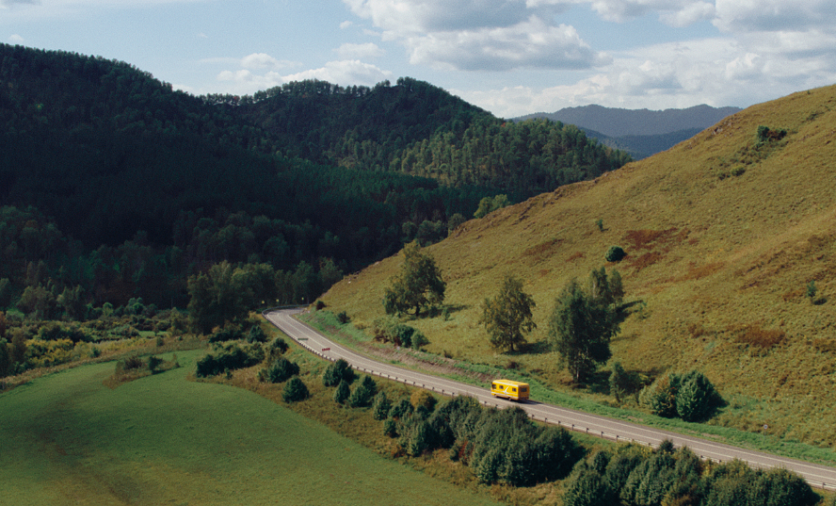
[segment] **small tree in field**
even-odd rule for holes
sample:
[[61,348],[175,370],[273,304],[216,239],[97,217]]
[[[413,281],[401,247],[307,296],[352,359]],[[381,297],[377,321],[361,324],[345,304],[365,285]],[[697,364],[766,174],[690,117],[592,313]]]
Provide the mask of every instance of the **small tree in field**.
[[509,276],[504,279],[498,295],[492,299],[485,299],[482,306],[482,314],[481,321],[485,326],[492,344],[496,348],[514,351],[515,347],[526,342],[523,332],[529,332],[536,327],[532,317],[532,309],[535,305],[534,299],[523,291],[522,282],[517,278]]
[[423,308],[443,303],[446,285],[432,256],[421,252],[421,247],[416,241],[404,246],[404,262],[398,275],[394,278],[390,287],[386,289],[383,302],[386,314],[402,314],[414,309],[414,315],[419,316]]

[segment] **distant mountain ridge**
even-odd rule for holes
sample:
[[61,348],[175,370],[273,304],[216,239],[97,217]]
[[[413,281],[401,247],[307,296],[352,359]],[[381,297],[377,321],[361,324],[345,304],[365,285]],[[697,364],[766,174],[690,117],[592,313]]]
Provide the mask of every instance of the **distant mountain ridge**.
[[682,130],[697,128],[701,130],[715,124],[724,118],[742,110],[736,107],[715,108],[704,104],[684,109],[669,109],[657,111],[645,109],[635,110],[605,107],[597,105],[565,108],[553,113],[536,113],[515,119],[520,120],[535,118],[544,118],[571,124],[598,132],[609,137],[661,135]]
[[516,121],[539,118],[543,118],[577,126],[589,136],[597,139],[606,146],[627,151],[635,158],[640,159],[665,150],[691,137],[700,131],[741,110],[736,107],[727,107],[715,108],[704,104],[684,109],[669,109],[658,111],[645,109],[635,110],[605,107],[598,105],[565,108],[553,113],[536,113],[512,119]]

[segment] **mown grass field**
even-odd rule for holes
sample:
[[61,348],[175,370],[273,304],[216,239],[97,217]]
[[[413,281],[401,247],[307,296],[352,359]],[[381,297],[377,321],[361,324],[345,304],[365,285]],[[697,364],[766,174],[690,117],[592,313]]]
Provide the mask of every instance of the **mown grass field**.
[[[558,294],[572,277],[585,282],[591,270],[606,266],[620,270],[633,312],[612,344],[613,357],[627,369],[651,379],[668,371],[701,370],[714,384],[729,403],[710,423],[762,434],[779,442],[802,442],[832,451],[836,444],[836,319],[836,100],[836,86],[799,93],[747,109],[667,151],[587,182],[564,187],[462,225],[442,242],[428,248],[446,279],[449,317],[406,319],[429,338],[428,352],[499,368],[519,367],[546,386],[599,403],[615,403],[606,391],[604,378],[591,388],[577,389],[559,365],[559,356],[546,345],[549,317]],[[479,318],[482,299],[495,295],[505,274],[519,276],[537,304],[533,315],[538,327],[529,337],[531,345],[516,354],[492,350]],[[402,259],[396,255],[344,279],[321,298],[333,312],[346,311],[354,324],[365,329],[384,314],[381,300],[391,278],[397,273]],[[787,130],[786,138],[757,147],[756,134],[760,125]],[[621,245],[629,255],[618,264],[607,264],[603,256],[611,245]],[[818,292],[813,299],[806,296],[806,286],[814,280]]]
[[194,362],[204,351],[178,352],[181,368],[127,383],[112,390],[102,384],[114,372],[114,363],[87,365],[42,377],[0,395],[0,505],[141,505],[438,504],[495,504],[482,494],[473,494],[381,456],[318,423],[254,393],[225,384],[188,381],[187,375],[194,370]]

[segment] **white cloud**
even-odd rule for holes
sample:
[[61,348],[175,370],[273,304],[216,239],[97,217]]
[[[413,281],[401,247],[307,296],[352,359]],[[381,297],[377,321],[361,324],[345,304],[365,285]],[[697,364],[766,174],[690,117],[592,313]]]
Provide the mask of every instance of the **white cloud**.
[[264,53],[253,53],[241,59],[241,66],[246,69],[260,69],[269,68],[273,69],[282,67],[283,65],[277,60],[271,56]]
[[343,0],[353,12],[361,18],[370,19],[376,27],[402,35],[410,33],[421,33],[479,28],[484,27],[509,26],[524,20],[530,15],[520,0]]
[[333,84],[348,85],[373,85],[384,80],[392,78],[392,73],[381,69],[373,65],[356,60],[340,60],[326,63],[323,67],[292,74],[284,77],[286,82],[313,79],[323,80]]
[[598,13],[604,20],[618,22],[622,22],[632,18],[643,16],[651,12],[657,12],[661,21],[666,24],[677,27],[685,26],[701,20],[709,20],[714,17],[715,7],[712,2],[687,0],[585,0],[591,4],[592,9]]
[[737,57],[732,61],[726,64],[725,69],[725,78],[728,80],[734,80],[747,79],[760,76],[763,71],[764,61],[758,54],[752,53],[746,53],[745,55]]
[[26,4],[30,5],[34,5],[40,3],[35,0],[0,0],[0,8],[5,8],[10,7],[17,4],[18,5]]
[[353,22],[347,20],[340,23],[339,27],[344,30],[352,26],[353,24]]
[[836,2],[829,0],[716,0],[716,8],[717,16],[713,23],[721,30],[726,32],[747,31],[803,31],[815,28],[820,28],[831,31],[836,23]]
[[[285,75],[268,65],[244,67],[244,62],[254,62],[262,63],[276,61],[267,55],[256,53],[254,58],[247,57],[240,60],[235,60],[241,68],[223,70],[216,75],[216,81],[221,84],[223,90],[214,92],[237,94],[251,94],[290,82],[314,79],[342,85],[366,85],[370,86],[393,77],[391,72],[385,71],[373,65],[356,60],[344,60],[328,62],[322,67]],[[225,61],[223,58],[215,61]]]
[[680,9],[672,11],[665,11],[660,14],[660,20],[665,24],[676,27],[684,27],[700,21],[713,19],[716,11],[714,4],[707,2],[690,2]]
[[22,44],[25,42],[23,37],[18,34],[14,34],[9,37],[9,41],[14,44]]
[[335,50],[342,59],[360,59],[381,58],[385,53],[385,51],[373,43],[356,44],[350,43],[345,43]]
[[244,94],[267,89],[280,85],[286,82],[278,72],[269,72],[262,74],[257,74],[245,69],[240,69],[236,71],[225,70],[219,73],[216,80],[232,85],[231,89],[239,90],[236,92]]
[[592,50],[580,37],[574,27],[563,25],[551,26],[535,16],[525,21],[509,27],[499,27],[453,32],[437,32],[406,39],[405,45],[410,49],[410,63],[466,70],[507,70],[526,67],[559,69],[584,68],[608,63],[608,57]]
[[579,0],[344,0],[354,14],[371,21],[375,27],[383,30],[382,40],[398,42],[408,49],[411,63],[441,68],[463,70],[507,70],[519,68],[537,68],[560,69],[586,68],[607,63],[607,57],[591,49],[572,26],[552,23],[555,14]]

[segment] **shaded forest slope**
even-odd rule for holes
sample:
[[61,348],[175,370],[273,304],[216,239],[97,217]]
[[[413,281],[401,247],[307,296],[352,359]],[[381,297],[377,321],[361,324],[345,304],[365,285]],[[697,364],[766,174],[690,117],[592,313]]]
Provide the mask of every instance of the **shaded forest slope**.
[[[836,438],[836,416],[830,407],[836,402],[836,281],[836,188],[833,183],[836,172],[836,87],[825,87],[748,108],[667,151],[590,181],[567,186],[464,224],[448,239],[430,248],[446,279],[451,317],[410,321],[430,339],[430,351],[451,353],[458,358],[504,366],[510,358],[558,389],[568,376],[557,368],[558,355],[535,342],[544,342],[556,295],[571,278],[587,279],[591,270],[605,265],[604,255],[611,245],[621,245],[629,255],[618,264],[607,265],[622,272],[628,301],[640,301],[612,345],[614,357],[628,369],[653,377],[665,371],[702,370],[731,403],[713,422],[829,447]],[[538,328],[528,339],[536,343],[513,357],[494,352],[479,321],[481,300],[496,293],[504,274],[518,275],[537,304],[534,315]],[[323,298],[328,305],[344,310],[362,327],[383,315],[382,295],[401,262],[396,255],[334,286]],[[807,297],[809,282],[815,282],[816,296]],[[603,233],[595,224],[602,219]]]

